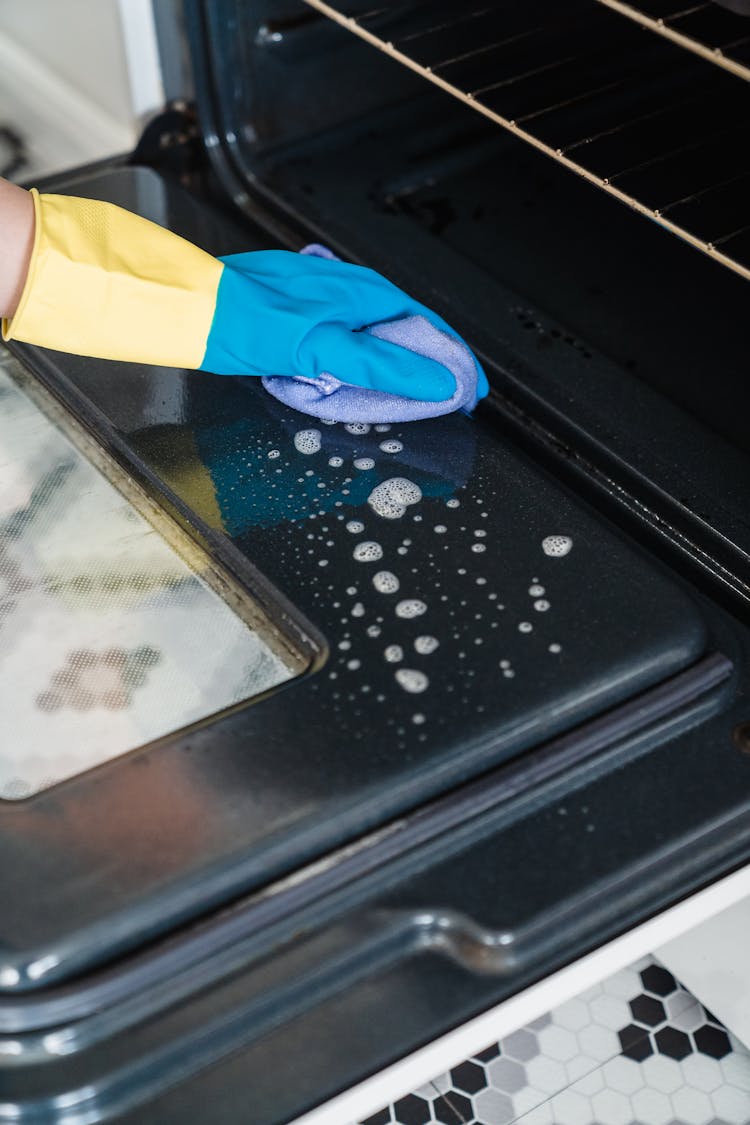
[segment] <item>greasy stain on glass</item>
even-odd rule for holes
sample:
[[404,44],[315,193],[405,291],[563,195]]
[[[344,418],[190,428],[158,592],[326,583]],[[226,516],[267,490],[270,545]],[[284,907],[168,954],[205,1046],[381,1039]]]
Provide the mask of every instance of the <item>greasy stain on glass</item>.
[[306,670],[311,658],[294,647],[244,592],[230,581],[165,513],[152,506],[91,441],[78,432],[76,424],[6,355],[0,355],[0,710],[3,732],[0,742],[0,799],[23,799],[154,740],[258,697]]

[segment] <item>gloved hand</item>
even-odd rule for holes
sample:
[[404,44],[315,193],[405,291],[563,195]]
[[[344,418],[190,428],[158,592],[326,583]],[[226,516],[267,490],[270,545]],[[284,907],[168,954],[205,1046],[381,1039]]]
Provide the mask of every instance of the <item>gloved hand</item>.
[[[212,371],[233,374],[276,374],[314,378],[326,372],[349,384],[436,402],[453,396],[456,380],[444,365],[358,330],[366,326],[416,315],[424,316],[450,335],[461,338],[438,316],[373,270],[341,261],[283,251],[263,251],[223,257],[225,268],[219,286],[216,310],[203,364]],[[487,393],[486,379],[478,364],[479,397]]]
[[280,251],[263,251],[216,259],[170,231],[111,204],[65,196],[33,193],[36,219],[35,243],[25,287],[15,315],[3,324],[3,336],[77,354],[240,375],[276,374],[314,378],[326,370],[344,382],[435,402],[453,395],[454,376],[441,364],[356,330],[370,324],[420,313],[455,336],[444,322],[378,274],[363,267]]

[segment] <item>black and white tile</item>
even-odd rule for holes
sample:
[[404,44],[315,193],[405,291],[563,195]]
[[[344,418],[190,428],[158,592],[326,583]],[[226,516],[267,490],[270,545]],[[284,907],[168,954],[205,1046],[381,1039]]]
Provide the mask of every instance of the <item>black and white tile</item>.
[[368,1118],[365,1125],[555,1125],[750,1125],[750,1053],[666,969],[647,957],[456,1066],[452,1070]]

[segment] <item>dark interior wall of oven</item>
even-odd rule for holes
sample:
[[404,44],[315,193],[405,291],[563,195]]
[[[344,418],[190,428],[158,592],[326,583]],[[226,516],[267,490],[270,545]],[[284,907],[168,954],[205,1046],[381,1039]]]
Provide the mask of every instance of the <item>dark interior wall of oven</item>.
[[[243,170],[348,254],[385,270],[404,284],[421,287],[423,299],[446,300],[454,320],[490,351],[505,334],[504,321],[515,316],[533,326],[538,313],[551,318],[584,358],[590,349],[603,353],[625,371],[635,389],[641,382],[669,397],[720,438],[748,451],[748,283],[529,147],[297,1],[253,3],[225,0],[207,7],[213,14],[212,36],[233,65],[224,68],[222,101],[243,124],[234,139],[236,160]],[[596,371],[591,369],[592,395],[596,395]]]
[[378,107],[401,102],[414,83],[411,75],[389,65],[377,52],[364,52],[332,23],[320,17],[299,0],[217,0],[204,6],[207,36],[222,64],[217,68],[223,104],[240,125],[237,138],[249,168],[273,151],[361,119]]

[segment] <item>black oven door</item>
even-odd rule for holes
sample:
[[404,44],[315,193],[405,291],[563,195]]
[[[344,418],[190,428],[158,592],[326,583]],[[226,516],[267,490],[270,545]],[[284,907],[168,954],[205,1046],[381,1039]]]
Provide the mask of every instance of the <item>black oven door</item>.
[[[94,361],[19,346],[0,363],[6,458],[13,500],[2,530],[4,660],[15,725],[2,753],[0,895],[9,906],[0,922],[0,1051],[5,1062],[0,1120],[183,1121],[200,1104],[212,1122],[258,1121],[286,1122],[746,862],[750,848],[747,669],[750,638],[736,599],[721,607],[711,560],[700,582],[676,547],[601,495],[583,457],[568,476],[557,471],[536,419],[512,413],[501,391],[475,414],[389,427],[320,425],[277,403],[255,381]],[[57,178],[47,189],[111,200],[174,229],[216,254],[327,239],[346,254],[341,227],[279,192],[288,177],[317,191],[282,145],[259,183],[243,176],[232,133],[216,145],[220,207],[139,160]],[[453,321],[466,316],[456,275],[436,274],[419,232],[400,220],[402,254],[384,262],[377,224],[361,226],[349,252],[403,278],[418,260],[427,264],[421,295]],[[248,68],[303,66],[296,50],[257,59],[233,4],[190,8],[195,30],[213,13],[213,45],[242,44]],[[480,305],[486,366],[500,389],[515,360],[507,341],[494,337],[495,311]],[[166,608],[193,627],[113,641],[102,624],[115,603],[117,636],[129,638],[164,602],[159,587],[177,600]],[[73,617],[84,638],[28,626],[43,598]],[[250,636],[260,671],[227,694]],[[191,651],[202,709],[180,710]],[[92,715],[103,720],[94,757],[75,756]],[[540,350],[537,366],[549,379],[567,369],[554,348]],[[199,586],[210,592],[214,617],[184,600]],[[145,728],[139,716],[149,697],[162,725]],[[328,31],[302,23],[313,34],[324,59]],[[384,489],[401,498],[386,514],[378,499]],[[112,535],[105,516],[114,507],[126,509]],[[199,83],[225,80],[198,66]],[[153,553],[133,556],[135,539]]]

